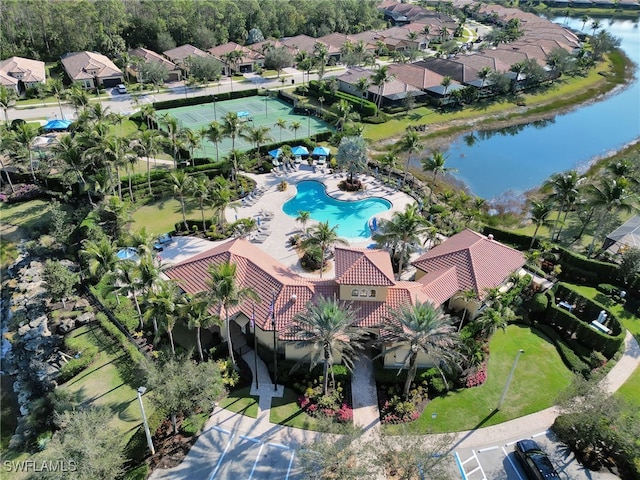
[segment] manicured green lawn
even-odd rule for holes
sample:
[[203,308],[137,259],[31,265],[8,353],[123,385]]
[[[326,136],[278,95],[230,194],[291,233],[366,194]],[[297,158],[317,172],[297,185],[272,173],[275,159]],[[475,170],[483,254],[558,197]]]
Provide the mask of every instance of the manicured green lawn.
[[297,399],[298,395],[292,390],[286,388],[282,398],[273,397],[270,413],[270,421],[274,423],[297,428],[319,431],[319,423],[317,419],[308,415],[300,409],[297,403]]
[[230,393],[226,398],[219,402],[219,407],[253,418],[257,418],[258,410],[258,397],[248,395],[250,392],[250,387],[246,387]]
[[[123,444],[127,443],[141,423],[141,414],[136,389],[132,386],[126,383],[129,375],[130,359],[122,353],[120,345],[108,336],[97,323],[73,330],[69,335],[77,339],[87,346],[96,345],[100,351],[97,359],[86,369],[61,386],[61,390],[70,393],[71,401],[79,405],[107,407],[113,414],[111,424],[120,432]],[[148,416],[152,414],[154,409],[146,397],[143,397],[145,409]]]
[[38,228],[48,223],[49,219],[49,203],[43,200],[38,199],[25,202],[10,204],[0,203],[0,221],[8,224],[22,227],[28,229]]
[[[610,299],[594,288],[586,286],[567,284],[570,288],[584,296],[597,301],[605,306],[617,316],[620,320],[625,328],[631,332],[640,343],[640,319],[619,304]],[[624,398],[640,410],[640,367],[638,367],[631,376],[615,394]]]
[[[545,409],[553,405],[558,394],[568,387],[574,375],[565,367],[554,346],[535,331],[523,326],[510,325],[504,334],[501,330],[495,334],[490,343],[490,355],[488,365],[488,381],[482,386],[449,393],[430,402],[419,419],[407,425],[409,431],[415,433],[436,433],[461,431],[498,424],[516,418]],[[526,352],[521,355],[512,381],[501,410],[494,411],[501,396],[519,348]],[[385,432],[392,434],[399,434],[404,426],[393,425],[384,427]],[[436,414],[436,419],[432,418],[432,414]]]
[[[133,213],[132,218],[133,222],[130,228],[134,231],[145,227],[147,231],[152,234],[160,234],[173,231],[176,223],[182,221],[182,216],[180,204],[177,199],[165,199],[149,205],[145,205],[139,208]],[[187,208],[187,219],[201,219],[200,211],[196,208]],[[205,218],[211,220],[211,213],[205,209]]]

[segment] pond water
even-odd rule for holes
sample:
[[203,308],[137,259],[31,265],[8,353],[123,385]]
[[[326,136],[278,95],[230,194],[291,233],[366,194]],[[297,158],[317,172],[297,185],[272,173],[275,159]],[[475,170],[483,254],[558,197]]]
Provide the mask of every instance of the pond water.
[[[473,132],[473,136],[463,134],[449,146],[447,166],[458,169],[457,177],[465,183],[474,194],[489,200],[509,191],[518,194],[540,185],[553,173],[576,168],[582,171],[594,160],[610,154],[640,137],[640,86],[637,63],[640,59],[640,30],[637,23],[630,21],[615,21],[601,20],[602,26],[611,33],[622,40],[621,47],[630,59],[636,62],[636,77],[631,85],[601,100],[549,120],[500,130]],[[569,19],[569,26],[579,29],[583,25],[579,19]],[[558,23],[564,23],[563,17]]]

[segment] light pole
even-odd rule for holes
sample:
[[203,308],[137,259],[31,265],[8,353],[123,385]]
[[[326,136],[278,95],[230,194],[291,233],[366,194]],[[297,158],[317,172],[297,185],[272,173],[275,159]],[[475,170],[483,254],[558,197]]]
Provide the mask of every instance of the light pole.
[[152,440],[145,412],[142,400],[142,396],[146,391],[146,387],[140,386],[137,390],[137,394],[139,402],[142,415],[143,422],[148,446],[152,456],[155,455],[155,449]]
[[265,117],[268,117],[268,106],[269,92],[265,87]]
[[496,410],[500,409],[504,401],[507,392],[513,377],[520,355],[524,353],[524,349],[520,349],[517,354],[514,361],[512,368],[506,382],[505,386],[498,404]]
[[258,366],[257,355],[258,357],[257,348],[256,326],[255,321],[255,304],[252,304],[252,317],[251,322],[253,325],[254,349],[254,359],[255,381],[256,389],[260,388],[259,387],[258,370]]
[[308,109],[306,110],[308,122],[308,133],[307,137],[310,138],[310,110]]
[[217,121],[216,103],[216,97],[214,94],[213,98],[214,116],[214,120]]

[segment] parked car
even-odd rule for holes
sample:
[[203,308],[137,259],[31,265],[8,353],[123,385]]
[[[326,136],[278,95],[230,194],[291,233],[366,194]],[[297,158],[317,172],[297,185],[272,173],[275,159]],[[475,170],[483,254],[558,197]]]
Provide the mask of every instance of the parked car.
[[154,250],[159,251],[157,252],[163,251],[165,245],[169,244],[172,242],[172,238],[170,234],[169,233],[165,233],[165,234],[160,235],[157,240],[154,244],[153,246]]
[[127,92],[126,86],[123,84],[118,84],[116,87],[117,90],[119,94],[126,94]]
[[514,448],[516,456],[522,465],[527,475],[530,480],[536,480],[559,479],[560,477],[553,466],[549,458],[534,440],[528,439],[517,441]]

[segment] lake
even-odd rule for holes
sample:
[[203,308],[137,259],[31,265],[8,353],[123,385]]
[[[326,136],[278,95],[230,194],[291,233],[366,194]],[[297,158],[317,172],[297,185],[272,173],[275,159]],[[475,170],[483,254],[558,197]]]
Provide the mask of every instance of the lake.
[[[631,85],[612,94],[601,100],[545,121],[507,129],[472,133],[476,142],[470,142],[471,137],[464,135],[455,140],[449,147],[447,166],[458,168],[457,178],[464,182],[475,195],[488,199],[493,199],[508,191],[518,194],[540,185],[553,173],[572,169],[585,170],[592,161],[610,154],[640,137],[640,83],[637,78],[639,71],[637,63],[640,58],[640,31],[637,24],[630,21],[615,21],[601,20],[602,26],[611,33],[622,40],[621,48],[636,64],[636,77]],[[569,26],[578,29],[583,26],[579,19],[569,19]],[[564,23],[564,17],[557,22]]]

